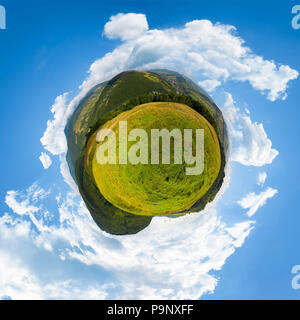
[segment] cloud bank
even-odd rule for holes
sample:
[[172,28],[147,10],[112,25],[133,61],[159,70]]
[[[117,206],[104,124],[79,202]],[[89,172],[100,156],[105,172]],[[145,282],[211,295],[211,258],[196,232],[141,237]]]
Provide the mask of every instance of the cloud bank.
[[[2,253],[1,265],[3,269],[0,282],[0,296],[16,298],[96,298],[129,299],[197,299],[205,293],[212,292],[217,284],[217,278],[209,273],[221,269],[228,257],[232,255],[236,248],[241,246],[253,227],[253,221],[244,221],[231,226],[226,225],[218,216],[215,207],[211,206],[201,213],[175,219],[155,218],[149,228],[134,236],[117,237],[101,232],[90,216],[83,203],[70,194],[65,197],[57,194],[57,200],[59,215],[59,224],[55,223],[54,217],[50,218],[44,208],[45,191],[35,185],[22,193],[10,192],[7,204],[17,217],[13,217],[7,214],[0,218],[0,241],[3,246],[8,246],[9,252]],[[98,283],[92,278],[83,278],[81,272],[77,270],[75,261],[100,273],[100,268],[105,270],[106,276]],[[41,255],[48,261],[55,261],[56,273],[64,275],[62,279],[53,274],[52,266],[32,264]],[[39,205],[33,209],[25,199],[32,199],[34,194]],[[12,268],[11,261],[15,261]]]

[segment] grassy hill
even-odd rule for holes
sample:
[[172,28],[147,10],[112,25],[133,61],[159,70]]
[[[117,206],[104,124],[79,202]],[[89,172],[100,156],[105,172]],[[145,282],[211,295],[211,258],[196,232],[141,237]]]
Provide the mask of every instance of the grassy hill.
[[[219,142],[214,129],[205,118],[186,105],[170,102],[153,102],[136,106],[132,110],[124,112],[106,123],[102,128],[107,128],[116,132],[116,146],[117,164],[99,164],[95,153],[97,142],[94,135],[91,142],[92,155],[88,153],[91,160],[91,172],[102,195],[115,206],[128,212],[140,215],[163,215],[178,212],[189,208],[200,198],[206,194],[218,175],[221,164],[221,159]],[[184,135],[182,131],[186,128],[193,129],[193,150],[195,154],[195,129],[205,129],[204,143],[205,147],[204,157],[205,161],[204,172],[198,175],[186,175],[186,168],[191,166],[186,164],[183,159],[182,164],[174,164],[174,144],[170,143],[170,164],[151,164],[151,147],[150,143],[151,129],[166,129],[170,131],[181,128],[182,136],[181,142],[184,146]],[[119,121],[127,121],[128,131],[135,128],[143,128],[149,134],[146,144],[148,164],[119,164]],[[128,151],[136,143],[128,141]],[[162,154],[162,148],[160,148],[160,158]]]
[[220,145],[221,162],[219,173],[205,194],[189,208],[178,212],[182,214],[202,210],[208,202],[212,201],[222,184],[225,175],[224,170],[228,145],[227,129],[220,110],[206,94],[202,89],[188,79],[177,73],[165,70],[156,70],[152,72],[127,71],[118,75],[108,82],[100,84],[91,90],[87,96],[83,99],[70,119],[66,128],[66,133],[68,144],[68,151],[67,158],[71,173],[76,180],[81,194],[92,216],[101,229],[113,234],[133,234],[148,226],[151,221],[151,216],[138,216],[114,206],[103,197],[89,168],[86,164],[86,158],[88,146],[88,141],[99,127],[123,112],[130,110],[136,106],[145,103],[159,101],[184,103],[203,115],[212,125],[217,135]]

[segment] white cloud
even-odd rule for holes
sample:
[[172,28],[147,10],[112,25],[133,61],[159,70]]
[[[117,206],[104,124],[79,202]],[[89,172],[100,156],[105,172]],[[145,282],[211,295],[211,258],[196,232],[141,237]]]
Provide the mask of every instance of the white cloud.
[[17,191],[15,191],[11,190],[13,191],[8,191],[5,198],[5,203],[17,214],[21,215],[33,213],[37,212],[39,209],[39,208],[30,204],[30,202],[29,198],[27,198],[22,201],[17,201],[16,197],[19,195]]
[[[90,284],[85,287],[85,286],[71,279],[63,280],[57,280],[53,282],[47,282],[43,281],[42,272],[53,272],[51,269],[47,270],[40,270],[37,277],[30,268],[29,266],[25,266],[24,261],[15,253],[18,253],[18,248],[14,248],[14,251],[10,253],[6,250],[4,251],[0,250],[0,300],[4,299],[25,300],[58,299],[105,299],[107,295],[106,290],[106,286],[102,286],[98,284]],[[25,238],[17,237],[19,244],[23,249],[21,241],[26,239]]]
[[39,158],[44,168],[44,169],[48,169],[51,166],[52,162],[52,161],[49,155],[43,152],[41,152],[41,154]]
[[241,163],[248,166],[263,166],[271,163],[279,153],[278,151],[272,148],[272,141],[268,138],[266,133],[262,124],[252,123],[250,117],[246,116],[242,116],[240,119],[243,128],[241,132],[242,134],[240,145],[233,154],[232,157],[233,160]]
[[19,259],[10,255],[7,250],[4,252],[0,250],[0,262],[1,260],[0,269],[0,301],[2,297],[7,297],[17,299],[40,299],[39,286],[36,280],[34,275],[32,275],[28,269],[24,267]]
[[[39,225],[29,214],[26,220],[24,215],[16,217],[7,214],[0,218],[0,249],[7,250],[14,255],[1,262],[4,270],[1,274],[0,296],[9,296],[15,299],[24,297],[45,299],[54,298],[64,299],[69,298],[91,298],[124,299],[197,299],[206,293],[213,292],[218,282],[217,278],[211,273],[221,269],[225,262],[243,243],[253,227],[253,221],[245,221],[229,226],[218,215],[214,206],[210,205],[205,211],[173,219],[156,217],[148,228],[137,234],[123,237],[113,236],[101,231],[92,219],[82,201],[69,193],[65,198],[61,194],[57,197],[59,212],[59,223],[54,222],[46,224],[41,220]],[[30,199],[37,186],[29,189],[24,193],[18,193],[21,199]],[[82,275],[83,266],[88,267],[89,272],[95,272],[95,276],[86,278]],[[106,270],[106,276],[96,283],[95,278],[99,273],[99,268]],[[6,271],[10,266],[7,261],[16,261],[13,269]],[[38,203],[38,207],[43,208],[44,197]],[[21,286],[24,276],[27,280],[27,286]],[[78,269],[78,261],[82,267]],[[55,273],[52,267],[55,263]]]
[[217,80],[211,80],[207,79],[209,80],[200,81],[198,82],[199,86],[203,88],[205,90],[209,92],[210,92],[214,91],[217,87],[221,85],[221,82]]
[[122,41],[127,40],[134,39],[140,36],[148,30],[148,25],[146,17],[144,14],[129,13],[125,14],[120,13],[110,17],[110,21],[105,24],[104,29],[104,34],[110,39],[116,39],[120,38]]
[[[48,228],[44,225],[50,213],[39,204],[50,194],[51,191],[46,191],[38,186],[35,182],[32,186],[27,189],[25,194],[17,191],[8,191],[5,198],[5,202],[10,209],[16,214],[30,218],[33,224],[37,230],[43,230]],[[48,244],[44,243],[46,247],[50,248]]]
[[224,115],[228,124],[229,132],[232,138],[232,148],[231,159],[244,165],[249,166],[263,166],[271,163],[279,153],[276,149],[272,149],[272,141],[268,138],[266,133],[262,124],[254,123],[251,120],[250,116],[247,114],[241,114],[238,108],[235,107],[235,103],[230,93],[226,93],[226,100],[224,104]]
[[267,177],[267,173],[265,172],[260,172],[258,175],[257,180],[257,184],[261,186],[263,186],[265,182]]
[[[141,32],[133,38],[128,31],[130,40],[123,38],[124,42],[113,51],[102,58],[94,62],[90,69],[90,77],[85,81],[83,86],[91,86],[105,78],[105,80],[124,69],[168,68],[182,72],[195,78],[202,77],[222,83],[227,80],[247,81],[256,89],[267,95],[268,100],[285,99],[288,83],[298,77],[298,72],[286,65],[278,65],[273,61],[266,60],[262,57],[254,54],[251,49],[245,46],[245,41],[236,35],[235,27],[218,23],[213,24],[208,20],[195,20],[187,23],[181,28],[147,30],[146,18],[131,14],[121,14],[113,17],[105,26],[105,33],[110,39],[114,34],[106,31],[107,27],[113,25],[117,29],[115,37],[121,37],[127,28],[118,20],[131,21],[137,26],[144,25]],[[141,22],[135,23],[138,16]]]
[[271,198],[276,194],[278,193],[278,190],[269,187],[264,191],[259,194],[256,194],[252,192],[248,194],[242,199],[237,203],[244,209],[249,209],[246,213],[249,217],[253,216],[259,208],[263,206],[266,203],[267,199]]
[[250,73],[246,75],[240,75],[236,78],[239,80],[248,80],[253,87],[261,91],[268,90],[267,97],[270,101],[274,101],[278,99],[285,100],[287,96],[286,91],[288,87],[288,82],[297,78],[299,73],[286,65],[275,66],[277,65],[272,61],[267,61],[259,56],[255,56],[250,58],[245,59],[245,63],[249,66]]
[[66,125],[67,117],[67,108],[68,110],[67,102],[67,98],[68,94],[66,93],[61,95],[56,98],[55,102],[51,108],[51,112],[55,115],[53,120],[48,120],[47,124],[47,128],[42,138],[41,137],[41,142],[45,149],[54,155],[58,155],[64,152],[66,152],[67,148],[67,144],[65,135],[64,130]]

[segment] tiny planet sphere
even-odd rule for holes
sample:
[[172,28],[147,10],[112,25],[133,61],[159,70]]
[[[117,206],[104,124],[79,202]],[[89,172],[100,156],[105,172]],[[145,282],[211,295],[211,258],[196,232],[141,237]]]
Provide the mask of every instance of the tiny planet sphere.
[[203,210],[208,202],[212,202],[221,187],[225,176],[226,157],[228,150],[228,133],[222,113],[207,93],[189,79],[179,73],[167,70],[153,70],[147,71],[124,71],[109,81],[96,85],[81,101],[68,122],[65,130],[68,146],[67,159],[70,171],[77,184],[81,195],[93,219],[102,230],[115,235],[135,234],[147,227],[154,216],[165,216],[173,218]]

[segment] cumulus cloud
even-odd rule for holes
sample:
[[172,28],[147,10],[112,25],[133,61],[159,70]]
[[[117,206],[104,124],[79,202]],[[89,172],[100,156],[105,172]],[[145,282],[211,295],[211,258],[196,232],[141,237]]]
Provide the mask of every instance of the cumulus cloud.
[[[61,172],[64,178],[65,182],[67,182],[74,192],[78,192],[78,189],[70,173],[67,163],[66,158],[67,146],[67,142],[65,134],[65,128],[68,120],[70,116],[79,102],[84,96],[87,92],[83,90],[83,91],[69,103],[68,100],[68,93],[65,93],[57,97],[52,107],[51,106],[51,111],[54,115],[53,119],[47,121],[47,127],[41,139],[40,140],[45,149],[53,155],[58,155],[60,160],[60,166]],[[49,164],[47,154],[43,153],[42,154],[39,159],[41,160],[43,164],[45,169]],[[52,162],[50,158],[51,164]]]
[[243,126],[240,146],[236,150],[233,154],[232,157],[233,160],[249,166],[263,166],[267,164],[270,164],[279,153],[278,151],[272,148],[272,141],[268,138],[263,126],[263,124],[253,123],[249,116],[241,116],[240,120]]
[[267,173],[265,172],[260,172],[258,175],[257,180],[257,184],[261,186],[263,186],[265,182],[267,177]]
[[[267,95],[268,100],[285,99],[288,83],[298,77],[298,72],[287,65],[278,65],[274,61],[266,60],[262,57],[255,54],[236,33],[235,27],[218,23],[214,24],[208,20],[196,20],[186,23],[183,27],[166,29],[149,29],[144,15],[126,14],[121,14],[111,17],[111,21],[106,24],[104,32],[109,38],[120,37],[124,42],[114,50],[92,64],[90,71],[90,77],[84,82],[83,86],[91,86],[125,69],[168,68],[182,72],[195,78],[204,78],[206,86],[229,80],[247,81],[254,88]],[[133,34],[138,27],[137,33],[133,38],[125,25],[132,25]],[[128,34],[128,38],[122,34]],[[112,31],[108,32],[111,26]]]
[[[51,274],[55,273],[46,263],[41,270],[35,270],[34,265],[39,265],[38,254],[43,255],[43,252],[39,251],[33,244],[28,242],[28,237],[30,237],[30,227],[24,235],[16,231],[18,226],[26,224],[25,222],[8,221],[7,216],[0,218],[1,243],[11,250],[0,250],[0,300],[5,299],[23,300],[56,299],[88,299],[106,299],[106,286],[102,286],[98,284],[89,284],[84,286],[79,282],[69,278],[67,274],[63,274],[66,278],[61,281],[58,276],[55,281],[45,281],[43,274]],[[52,259],[49,253],[46,260],[50,261]]]
[[56,98],[55,102],[51,108],[51,111],[54,115],[54,120],[47,120],[47,128],[42,138],[41,137],[41,142],[45,149],[54,155],[58,155],[64,152],[66,152],[67,148],[67,144],[65,135],[64,130],[66,125],[67,117],[67,108],[68,110],[67,102],[67,98],[68,94],[66,93],[61,95]]
[[212,80],[209,79],[201,81],[198,82],[199,86],[203,88],[205,90],[209,92],[210,92],[214,91],[217,87],[221,85],[221,82],[217,80]]
[[268,187],[266,190],[258,194],[256,194],[252,192],[248,194],[242,199],[237,203],[244,209],[249,209],[246,213],[249,217],[253,216],[257,211],[260,207],[261,207],[266,203],[267,199],[271,198],[278,193],[278,190]]
[[263,166],[271,163],[279,153],[277,150],[272,148],[272,143],[265,131],[263,125],[255,122],[253,123],[248,113],[246,114],[241,113],[239,109],[235,105],[235,103],[231,94],[226,92],[226,99],[224,105],[224,115],[227,121],[230,134],[232,138],[232,148],[231,159],[244,165],[249,166]]
[[44,168],[44,169],[48,169],[51,166],[52,162],[51,158],[50,157],[47,153],[43,152],[41,152],[41,154],[39,158]]
[[[246,75],[240,75],[236,78],[239,80],[249,81],[253,88],[263,91],[264,90],[268,90],[267,97],[270,101],[274,101],[278,99],[286,100],[287,95],[286,91],[288,86],[288,82],[297,78],[299,73],[286,65],[275,66],[277,65],[272,61],[267,61],[258,55],[254,57],[248,58],[244,61],[249,67],[250,72]],[[273,77],[276,73],[276,75],[273,79]]]
[[34,276],[24,267],[19,259],[10,255],[7,251],[4,252],[0,250],[0,258],[1,262],[0,267],[0,299],[6,298],[23,299],[40,299],[39,291],[39,287]]
[[[1,265],[4,269],[0,276],[0,297],[22,298],[68,298],[147,299],[197,299],[206,293],[213,292],[218,282],[213,272],[220,269],[237,248],[243,244],[253,227],[253,221],[245,221],[229,226],[217,214],[215,206],[211,205],[203,212],[173,219],[159,217],[155,218],[149,227],[138,234],[120,237],[107,234],[99,229],[90,216],[83,202],[70,193],[65,197],[58,193],[57,197],[59,224],[56,216],[49,225],[41,221],[38,225],[29,214],[26,220],[24,215],[19,215],[17,208],[17,217],[7,214],[0,218],[0,257],[2,248],[9,248],[9,256],[5,251]],[[39,188],[35,186],[24,192],[19,192],[21,206],[21,199],[29,199]],[[82,278],[82,272],[84,265],[95,272],[93,277]],[[105,276],[98,282],[94,282],[100,268],[105,271]],[[37,206],[42,208],[46,197],[41,196]],[[41,255],[49,262],[41,266]],[[55,262],[55,273],[51,266]],[[15,262],[11,269],[11,261]],[[12,210],[19,207],[12,206]],[[78,262],[82,267],[78,269]]]
[[117,39],[119,38],[124,41],[127,40],[134,39],[140,36],[145,33],[148,29],[148,23],[145,15],[143,14],[130,13],[124,14],[120,13],[110,17],[110,21],[105,24],[104,29],[104,34],[110,39]]

